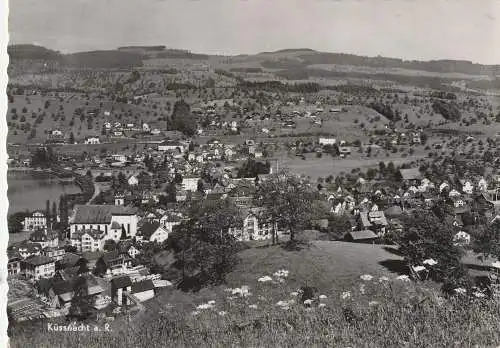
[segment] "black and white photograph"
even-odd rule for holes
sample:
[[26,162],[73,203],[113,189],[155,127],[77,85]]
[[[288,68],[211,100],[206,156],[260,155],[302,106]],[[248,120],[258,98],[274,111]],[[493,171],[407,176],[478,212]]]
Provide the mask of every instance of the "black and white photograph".
[[2,105],[0,187],[3,234],[0,239],[1,346],[12,348],[93,347],[382,347],[500,347],[500,35],[500,0],[9,0],[5,5],[2,39]]

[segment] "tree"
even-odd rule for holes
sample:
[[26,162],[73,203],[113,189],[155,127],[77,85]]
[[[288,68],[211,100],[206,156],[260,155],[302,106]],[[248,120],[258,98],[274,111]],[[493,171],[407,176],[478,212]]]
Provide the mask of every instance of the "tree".
[[500,260],[500,221],[496,220],[494,223],[486,226],[482,226],[478,228],[474,229],[475,233],[473,236],[474,237],[473,248],[474,251],[480,253],[484,257],[494,257]]
[[83,320],[87,319],[90,315],[94,304],[94,296],[88,294],[88,283],[87,279],[85,275],[80,275],[76,280],[73,287],[73,296],[70,307],[69,312],[69,316]]
[[18,212],[8,216],[8,232],[11,233],[17,233],[22,231],[23,229],[23,222],[25,218],[25,217],[29,216],[29,213],[25,212]]
[[208,205],[205,201],[193,203],[189,209],[189,218],[181,222],[169,236],[166,246],[174,251],[177,260],[176,264],[182,275],[181,289],[198,289],[207,284],[216,284],[222,282],[225,276],[234,266],[237,262],[237,242],[230,232],[230,227],[238,227],[242,226],[242,220],[236,209],[227,200]]
[[45,215],[48,223],[50,223],[51,219],[50,200],[46,200],[46,204]]
[[175,102],[172,113],[171,118],[171,124],[173,130],[177,130],[188,136],[192,136],[195,134],[197,127],[196,117],[190,112],[190,107],[184,100],[180,100]]
[[466,272],[460,261],[462,256],[462,252],[461,248],[455,245],[453,240],[454,234],[453,226],[426,210],[419,209],[402,217],[402,221],[404,227],[402,232],[396,237],[396,241],[399,246],[399,250],[402,254],[409,267],[423,265],[423,261],[429,259],[434,259],[438,263],[432,267],[432,275],[436,280],[445,282],[445,284],[455,284],[465,278]]
[[328,233],[331,239],[335,240],[339,240],[343,238],[346,233],[347,232],[351,231],[351,223],[349,219],[348,215],[344,214],[339,215],[335,214],[330,214],[328,217]]
[[55,201],[53,201],[52,206],[52,214],[51,216],[52,220],[52,224],[55,225],[57,224],[57,205]]
[[274,226],[278,225],[287,228],[290,234],[290,241],[295,241],[296,237],[296,233],[308,223],[309,223],[313,214],[312,205],[314,198],[314,194],[310,182],[292,174],[286,171],[282,171],[272,175],[259,185],[256,195],[256,200],[258,205],[264,208],[261,218]]
[[103,247],[106,252],[111,252],[115,250],[117,246],[116,242],[114,240],[110,239],[109,239],[105,241],[104,247]]

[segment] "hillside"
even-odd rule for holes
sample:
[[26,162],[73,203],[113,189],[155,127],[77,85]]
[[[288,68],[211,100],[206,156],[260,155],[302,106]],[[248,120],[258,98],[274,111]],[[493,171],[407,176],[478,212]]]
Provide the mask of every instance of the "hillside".
[[[41,323],[34,323],[14,328],[11,332],[11,347],[93,346],[130,347],[140,346],[147,341],[150,347],[255,346],[283,347],[287,346],[402,347],[496,346],[500,340],[499,302],[466,302],[459,299],[444,299],[429,282],[412,283],[397,275],[401,267],[401,259],[382,246],[318,241],[303,251],[286,252],[278,246],[262,247],[245,250],[240,254],[242,261],[229,277],[227,285],[204,289],[196,294],[169,289],[145,304],[145,311],[123,317],[111,323],[110,331],[92,331],[78,336],[71,332],[51,332],[43,328]],[[317,288],[318,301],[309,307],[300,304],[297,288],[305,285]],[[267,275],[266,282],[257,280]],[[104,322],[99,322],[97,326],[104,327]]]

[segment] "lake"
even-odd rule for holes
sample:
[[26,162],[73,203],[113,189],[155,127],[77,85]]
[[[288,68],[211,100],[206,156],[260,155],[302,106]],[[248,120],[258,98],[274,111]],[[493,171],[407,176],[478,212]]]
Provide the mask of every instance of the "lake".
[[72,182],[64,182],[53,176],[47,173],[15,172],[8,172],[8,186],[9,214],[27,210],[31,211],[39,209],[45,210],[46,200],[51,200],[51,209],[54,201],[59,205],[59,199],[62,194],[71,194],[81,192],[80,188]]

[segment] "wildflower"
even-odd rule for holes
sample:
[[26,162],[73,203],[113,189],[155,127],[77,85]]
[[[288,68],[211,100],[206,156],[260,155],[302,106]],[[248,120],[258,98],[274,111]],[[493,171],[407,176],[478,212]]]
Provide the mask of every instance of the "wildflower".
[[492,267],[499,269],[500,269],[500,261],[497,261],[492,263]]
[[369,304],[370,307],[375,306],[376,306],[380,303],[377,301],[370,301]]
[[219,311],[218,314],[219,316],[223,316],[227,315],[227,312],[223,311]]
[[197,310],[210,309],[211,309],[215,306],[213,304],[207,303],[206,304],[202,304],[197,306]]
[[273,274],[276,277],[288,277],[289,271],[284,269],[280,270],[279,270]]
[[407,281],[411,280],[410,279],[408,275],[401,275],[395,278],[398,280]]
[[366,275],[362,275],[360,278],[364,281],[369,281],[373,279],[373,276],[372,276],[368,274],[364,274]]
[[412,268],[414,272],[418,273],[419,272],[426,270],[425,266],[413,266]]
[[328,297],[325,295],[321,295],[320,294],[319,299],[325,299]]
[[487,296],[483,293],[479,291],[475,291],[473,295],[477,298],[483,298]]
[[344,292],[343,292],[341,296],[341,299],[344,300],[345,300],[351,297],[351,293],[348,291]]
[[326,307],[326,304],[325,303],[321,303],[317,306],[320,308],[322,308]]
[[265,276],[260,278],[259,277],[258,282],[267,282],[272,281],[272,278],[268,276]]
[[304,301],[304,304],[308,305],[312,304],[313,300],[312,302],[312,299],[308,299]]
[[458,294],[464,294],[466,293],[466,289],[459,287],[461,288],[458,288],[454,289],[454,292]]
[[387,276],[383,276],[379,278],[379,282],[389,281],[390,280]]
[[422,262],[425,265],[433,266],[437,264],[438,262],[431,258],[432,259],[427,259]]
[[254,309],[258,309],[258,305],[254,304],[252,304],[248,306],[250,307],[248,308]]

